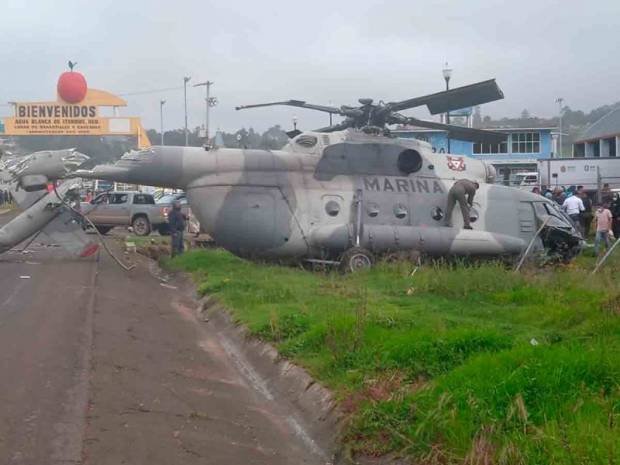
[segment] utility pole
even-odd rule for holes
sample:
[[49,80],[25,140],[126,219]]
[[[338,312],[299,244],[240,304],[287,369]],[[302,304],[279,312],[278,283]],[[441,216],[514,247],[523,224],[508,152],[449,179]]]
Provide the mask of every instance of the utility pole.
[[188,128],[187,104],[187,84],[191,79],[191,77],[184,77],[184,119],[185,141],[185,146],[188,146],[189,135]]
[[196,87],[204,86],[206,88],[205,107],[205,145],[208,145],[209,141],[209,136],[210,114],[210,107],[213,107],[217,105],[217,99],[210,96],[210,87],[215,83],[212,81],[207,81],[193,85]]
[[562,120],[563,108],[563,104],[564,98],[560,97],[556,99],[556,103],[558,104],[559,108],[559,125],[558,144],[557,157],[561,157],[562,155]]
[[[448,62],[446,62],[442,71],[443,76],[446,84],[446,91],[450,90],[449,89],[449,83],[452,73],[452,69],[448,67]],[[448,131],[447,136],[447,153],[451,153],[450,142],[450,134]],[[449,110],[446,114],[446,124],[450,124],[450,113]]]
[[160,99],[160,120],[161,140],[161,144],[163,147],[164,143],[164,131],[163,112],[163,107],[166,102],[167,101],[162,99],[161,101]]

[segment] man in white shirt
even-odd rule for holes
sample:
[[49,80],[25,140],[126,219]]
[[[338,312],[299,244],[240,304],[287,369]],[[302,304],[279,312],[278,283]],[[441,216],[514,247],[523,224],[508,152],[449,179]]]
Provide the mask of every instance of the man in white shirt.
[[583,202],[581,198],[581,194],[577,193],[565,199],[562,205],[562,208],[571,219],[574,223],[576,228],[583,236],[583,232],[581,230],[581,223],[580,218],[581,214],[585,209]]

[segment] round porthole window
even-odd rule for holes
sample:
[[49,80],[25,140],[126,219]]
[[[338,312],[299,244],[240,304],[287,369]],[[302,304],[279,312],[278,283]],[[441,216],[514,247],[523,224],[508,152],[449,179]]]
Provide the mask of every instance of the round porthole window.
[[335,201],[331,200],[330,199],[325,206],[325,210],[328,215],[334,217],[338,215],[340,211],[340,205]]
[[479,217],[479,213],[478,212],[475,208],[471,207],[470,210],[469,214],[470,220],[472,223],[477,221]]
[[406,149],[399,154],[397,162],[397,166],[400,171],[405,174],[410,174],[419,171],[422,167],[423,161],[421,156],[419,152],[415,150],[411,149]]
[[375,203],[372,202],[367,205],[366,209],[368,216],[373,218],[378,216],[379,212],[379,206]]
[[400,219],[404,219],[407,215],[408,213],[407,208],[403,205],[399,203],[394,208],[394,213],[396,217]]
[[431,216],[435,221],[439,221],[443,219],[445,215],[443,211],[440,207],[434,207],[431,212]]

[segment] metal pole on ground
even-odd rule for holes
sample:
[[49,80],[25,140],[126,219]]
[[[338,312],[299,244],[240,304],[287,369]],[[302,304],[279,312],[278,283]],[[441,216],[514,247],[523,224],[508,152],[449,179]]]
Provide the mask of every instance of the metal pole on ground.
[[545,220],[539,228],[536,233],[531,240],[521,258],[517,266],[514,271],[517,272],[519,271],[526,258],[531,250],[532,247],[534,243],[535,239],[537,239],[539,235],[542,231],[548,222],[551,218],[550,216],[545,219]]
[[620,239],[617,238],[615,242],[602,258],[597,264],[591,274],[594,275],[600,268],[612,253],[620,242]]

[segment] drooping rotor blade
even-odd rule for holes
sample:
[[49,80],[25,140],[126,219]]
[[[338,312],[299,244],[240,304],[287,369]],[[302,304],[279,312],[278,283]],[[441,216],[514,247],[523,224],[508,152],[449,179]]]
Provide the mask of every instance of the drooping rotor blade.
[[280,105],[291,106],[315,110],[335,114],[342,115],[342,110],[338,108],[334,107],[320,105],[310,104],[304,101],[296,100],[287,100],[289,101],[274,102],[259,104],[237,106],[235,109],[238,110],[253,108],[272,106],[276,106]]
[[499,132],[471,128],[428,121],[421,120],[414,118],[407,118],[407,124],[413,125],[426,128],[444,130],[448,132],[451,138],[466,141],[481,143],[486,143],[495,144],[507,141],[507,134]]
[[490,102],[505,98],[495,79],[491,79],[473,84],[452,89],[424,96],[414,98],[398,102],[393,102],[386,105],[391,111],[401,111],[407,109],[426,105],[430,113],[434,115]]
[[286,134],[290,140],[296,137],[303,132],[297,129],[293,129],[295,130],[287,131]]

